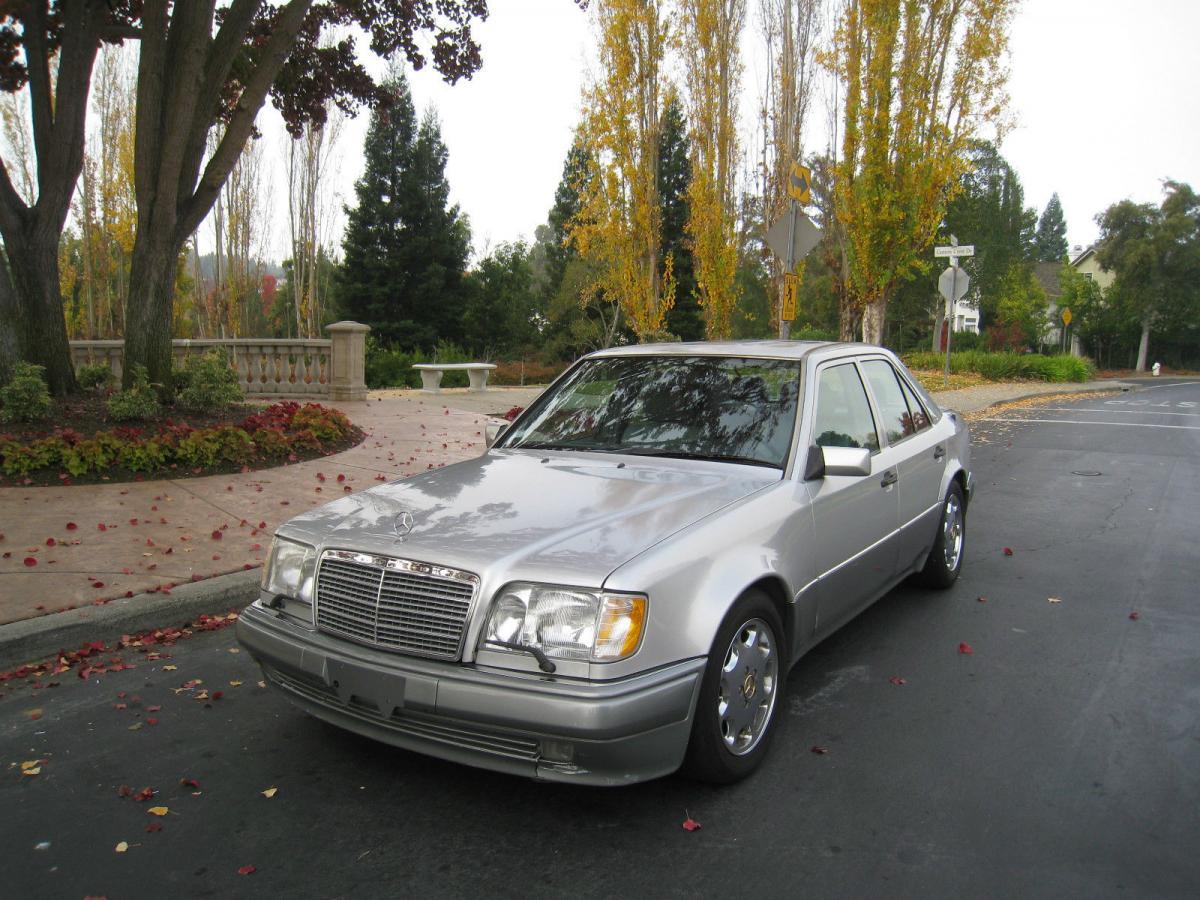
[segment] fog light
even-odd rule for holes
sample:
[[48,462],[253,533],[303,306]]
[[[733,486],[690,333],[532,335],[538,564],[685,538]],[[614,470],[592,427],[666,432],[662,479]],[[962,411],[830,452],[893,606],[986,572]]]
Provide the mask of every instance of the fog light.
[[572,763],[574,752],[574,745],[568,742],[545,740],[541,742],[540,757],[547,762],[565,763]]

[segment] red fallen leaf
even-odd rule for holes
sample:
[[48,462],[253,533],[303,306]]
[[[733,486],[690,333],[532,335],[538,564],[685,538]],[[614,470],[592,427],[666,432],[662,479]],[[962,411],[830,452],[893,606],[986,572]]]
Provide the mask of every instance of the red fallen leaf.
[[45,541],[45,546],[52,547],[56,546],[56,541],[52,536]]
[[105,587],[105,583],[101,581],[92,581],[92,587],[97,589]]
[[37,559],[33,557],[25,557],[23,561],[26,567],[33,567],[37,565]]
[[337,481],[340,483],[345,481],[347,477],[343,474],[339,473],[337,476]]
[[682,824],[683,829],[689,832],[693,832],[701,829],[702,825],[689,816],[684,821]]
[[987,598],[983,596],[979,596],[978,598],[977,596],[977,602],[981,603],[985,603],[987,602]]
[[218,554],[213,554],[212,556],[212,560],[214,561],[222,559],[220,558],[222,557]]
[[200,790],[200,785],[197,780],[190,778],[184,778],[180,780],[181,786],[189,787],[195,790]]
[[1004,556],[1009,557],[1013,556],[1014,552],[1011,548],[1005,547],[1003,551]]
[[132,574],[132,570],[126,567],[121,569],[121,573],[125,575],[130,575]]
[[145,832],[150,833],[154,833],[162,831],[163,825],[158,822],[150,822],[145,827]]
[[237,869],[237,873],[240,875],[248,875],[252,874],[257,871],[255,865],[245,865]]
[[73,522],[68,522],[65,526],[67,530],[76,530],[78,526]]
[[316,477],[319,481],[323,482],[327,479],[323,473],[317,472]]
[[259,543],[255,543],[250,546],[251,551],[259,551],[262,549],[262,545]]
[[243,565],[243,570],[249,570],[253,568],[254,568],[254,566],[248,563],[244,564]]
[[812,753],[819,755],[827,755],[829,752],[828,748],[823,746],[817,745],[813,745],[810,749]]
[[894,676],[889,679],[890,683],[898,686],[906,684],[906,679],[898,676]]
[[211,534],[211,538],[214,540],[218,540],[222,539],[222,532],[219,530],[214,530]]
[[149,787],[145,787],[133,795],[133,799],[138,802],[144,802],[153,798],[156,792],[155,790]]
[[217,690],[210,696],[214,700],[220,700],[223,696],[223,691]]
[[147,706],[146,709],[147,712],[157,712],[161,710],[161,705],[153,705],[151,706]]
[[233,490],[233,486],[228,484],[226,489],[228,492],[232,492]]
[[973,649],[972,646],[965,642],[961,642],[958,648],[958,652],[961,654],[968,655],[973,653]]
[[119,797],[127,797],[132,796],[133,790],[130,786],[126,785],[120,785],[117,792]]
[[132,526],[137,526],[139,523],[139,519],[135,517],[129,520],[129,524]]
[[132,590],[127,590],[124,595],[125,598],[132,598],[133,594]]
[[114,703],[114,709],[123,710],[127,708],[127,703]]
[[99,523],[97,526],[97,529],[102,532],[107,530],[107,526],[103,523]]
[[349,485],[344,485],[343,488],[344,492],[352,492],[353,488]]
[[1140,615],[1136,610],[1130,613],[1128,618],[1135,621],[1140,619]]
[[173,554],[173,547],[169,547],[164,551],[164,555],[169,555]]
[[265,522],[266,521],[260,521],[257,526],[257,528],[261,529],[265,529],[267,526]]
[[151,547],[156,546],[155,542],[151,539],[147,537],[145,545],[149,547]]
[[148,717],[146,720],[147,724],[153,726],[157,725],[159,721],[156,717]]

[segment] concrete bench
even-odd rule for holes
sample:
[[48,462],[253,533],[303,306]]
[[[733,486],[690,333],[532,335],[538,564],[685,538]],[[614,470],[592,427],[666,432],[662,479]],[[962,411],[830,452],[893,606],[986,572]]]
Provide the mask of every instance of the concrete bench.
[[469,378],[470,384],[469,390],[479,392],[487,391],[487,380],[491,370],[496,368],[496,364],[478,363],[429,363],[427,364],[414,364],[413,368],[420,371],[422,382],[422,390],[432,393],[439,393],[443,372],[451,370],[466,370]]

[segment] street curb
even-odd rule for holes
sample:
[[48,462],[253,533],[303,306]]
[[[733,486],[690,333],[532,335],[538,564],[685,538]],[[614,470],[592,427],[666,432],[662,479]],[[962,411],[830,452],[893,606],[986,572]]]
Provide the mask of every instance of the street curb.
[[200,582],[182,584],[172,588],[170,594],[146,593],[116,600],[102,606],[87,606],[0,626],[0,671],[51,657],[60,650],[76,649],[88,641],[111,641],[125,634],[139,634],[169,625],[182,626],[205,614],[216,614],[245,607],[256,598],[261,569],[255,569],[217,576]]
[[[1036,391],[1012,396],[983,405],[973,409],[967,410],[950,406],[949,408],[964,415],[971,415],[991,409],[995,407],[1030,399],[1058,394],[1077,394],[1096,393],[1115,390],[1128,392],[1136,389],[1137,385],[1122,381],[1114,381],[1106,383],[1097,383],[1085,387],[1081,386],[1072,387],[1071,383],[1064,383],[1060,385],[1063,389],[1059,391]],[[942,403],[937,397],[937,392],[930,392],[941,407]]]

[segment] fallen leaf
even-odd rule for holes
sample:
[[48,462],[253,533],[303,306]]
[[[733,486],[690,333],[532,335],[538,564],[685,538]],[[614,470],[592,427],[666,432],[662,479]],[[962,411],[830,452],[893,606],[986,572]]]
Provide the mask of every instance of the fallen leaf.
[[273,786],[260,792],[263,796],[269,799],[273,798],[277,792],[278,788]]
[[129,849],[129,844],[124,841],[120,841],[115,847],[115,852],[120,853],[124,853]]
[[214,540],[218,540],[222,539],[222,532],[219,530],[214,530],[211,534],[211,538]]
[[980,603],[985,603],[987,602],[987,598],[983,596],[979,596],[976,601]]
[[958,649],[959,654],[972,654],[973,650],[972,646],[965,642],[960,642]]
[[54,537],[48,537],[45,543],[45,546],[50,547],[55,547],[57,542]]
[[135,801],[142,802],[152,799],[156,792],[155,790],[149,787],[145,787],[133,795]]
[[162,668],[163,671],[173,671],[177,670],[177,665],[164,665]]
[[1136,610],[1130,613],[1128,618],[1135,621],[1139,619],[1140,615]]
[[1013,556],[1014,552],[1011,548],[1005,547],[1003,551],[1004,556],[1009,557]]
[[147,813],[160,817],[169,814],[169,808],[164,806],[155,806],[147,809]]
[[819,755],[827,755],[829,752],[828,748],[823,746],[817,745],[813,745],[810,749],[812,753]]
[[243,682],[239,680],[231,680],[228,684],[232,687],[237,687],[242,686]]
[[37,559],[33,557],[25,557],[23,561],[26,567],[33,567],[37,565]]
[[183,778],[180,782],[181,786],[189,787],[199,791],[200,785],[197,780],[190,778]]
[[1048,597],[1048,603],[1053,604],[1057,604],[1062,603],[1061,598],[1055,597]]
[[237,871],[238,875],[248,875],[252,874],[257,871],[255,865],[244,865],[246,866],[239,867]]
[[146,825],[144,830],[148,833],[153,833],[162,831],[163,827],[161,823],[157,822],[151,822]]
[[899,686],[906,684],[906,680],[902,677],[898,676],[894,676],[889,679],[889,681],[891,684]]
[[703,825],[688,816],[681,825],[683,829],[689,832],[693,832],[701,829]]
[[73,522],[68,522],[65,526],[67,530],[76,530],[78,526]]
[[132,788],[127,785],[122,785],[117,789],[118,796],[122,798],[132,796],[133,792]]

